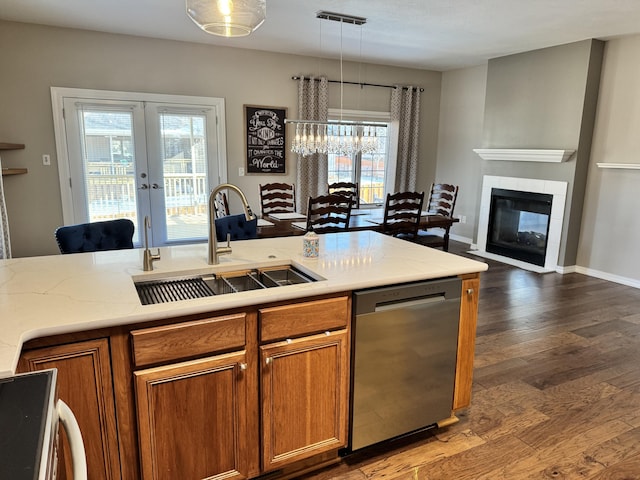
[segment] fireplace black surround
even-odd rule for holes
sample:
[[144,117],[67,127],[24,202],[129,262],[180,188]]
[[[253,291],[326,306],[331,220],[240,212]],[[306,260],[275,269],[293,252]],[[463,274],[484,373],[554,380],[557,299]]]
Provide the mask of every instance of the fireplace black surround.
[[546,253],[549,225],[553,195],[492,188],[487,238],[486,251],[492,253],[544,267]]

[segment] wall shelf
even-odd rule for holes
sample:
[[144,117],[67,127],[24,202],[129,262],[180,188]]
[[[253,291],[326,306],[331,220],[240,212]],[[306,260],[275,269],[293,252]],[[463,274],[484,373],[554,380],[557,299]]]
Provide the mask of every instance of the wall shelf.
[[22,144],[0,142],[0,150],[11,150],[24,149],[26,145]]
[[24,174],[28,173],[28,170],[25,168],[2,168],[2,176],[6,176]]
[[634,163],[597,163],[598,168],[613,169],[640,169],[640,164]]
[[[6,176],[24,174],[28,173],[26,168],[20,168],[2,167],[2,177]],[[0,150],[15,150],[24,149],[25,145],[23,144],[0,142]]]

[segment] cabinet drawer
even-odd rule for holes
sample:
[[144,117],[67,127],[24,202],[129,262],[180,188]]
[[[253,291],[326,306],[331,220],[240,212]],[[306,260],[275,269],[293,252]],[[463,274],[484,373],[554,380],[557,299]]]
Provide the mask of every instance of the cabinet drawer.
[[246,313],[211,318],[165,326],[136,330],[131,332],[134,366],[139,367],[162,362],[173,361],[221,351],[238,350],[244,347],[246,339]]
[[318,300],[296,304],[260,309],[260,338],[262,342],[299,336],[328,330],[332,330],[346,327],[350,316],[349,297],[345,296],[322,300]]

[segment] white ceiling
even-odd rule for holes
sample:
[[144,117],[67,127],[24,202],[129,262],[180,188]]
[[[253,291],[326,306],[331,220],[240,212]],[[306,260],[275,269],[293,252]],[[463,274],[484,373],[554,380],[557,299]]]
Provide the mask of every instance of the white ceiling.
[[[267,19],[259,29],[248,37],[230,39],[210,35],[202,31],[186,16],[184,0],[0,0],[0,19],[227,46],[322,57],[338,58],[342,49],[343,59],[442,71],[481,64],[491,58],[592,38],[607,39],[623,35],[640,33],[640,0],[267,0]],[[321,10],[366,17],[368,22],[362,27],[344,24],[341,37],[340,23],[316,19],[315,14]]]

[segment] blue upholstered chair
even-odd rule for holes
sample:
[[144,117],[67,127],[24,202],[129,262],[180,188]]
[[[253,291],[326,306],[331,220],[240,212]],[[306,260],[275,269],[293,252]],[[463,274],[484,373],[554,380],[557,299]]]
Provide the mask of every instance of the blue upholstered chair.
[[239,214],[235,215],[230,215],[215,219],[216,237],[218,242],[226,242],[227,234],[230,234],[231,240],[240,240],[257,238],[257,218],[247,221],[244,214]]
[[55,232],[55,237],[61,253],[64,254],[123,249],[129,249],[133,248],[134,223],[128,219],[116,219],[105,221],[59,227]]

